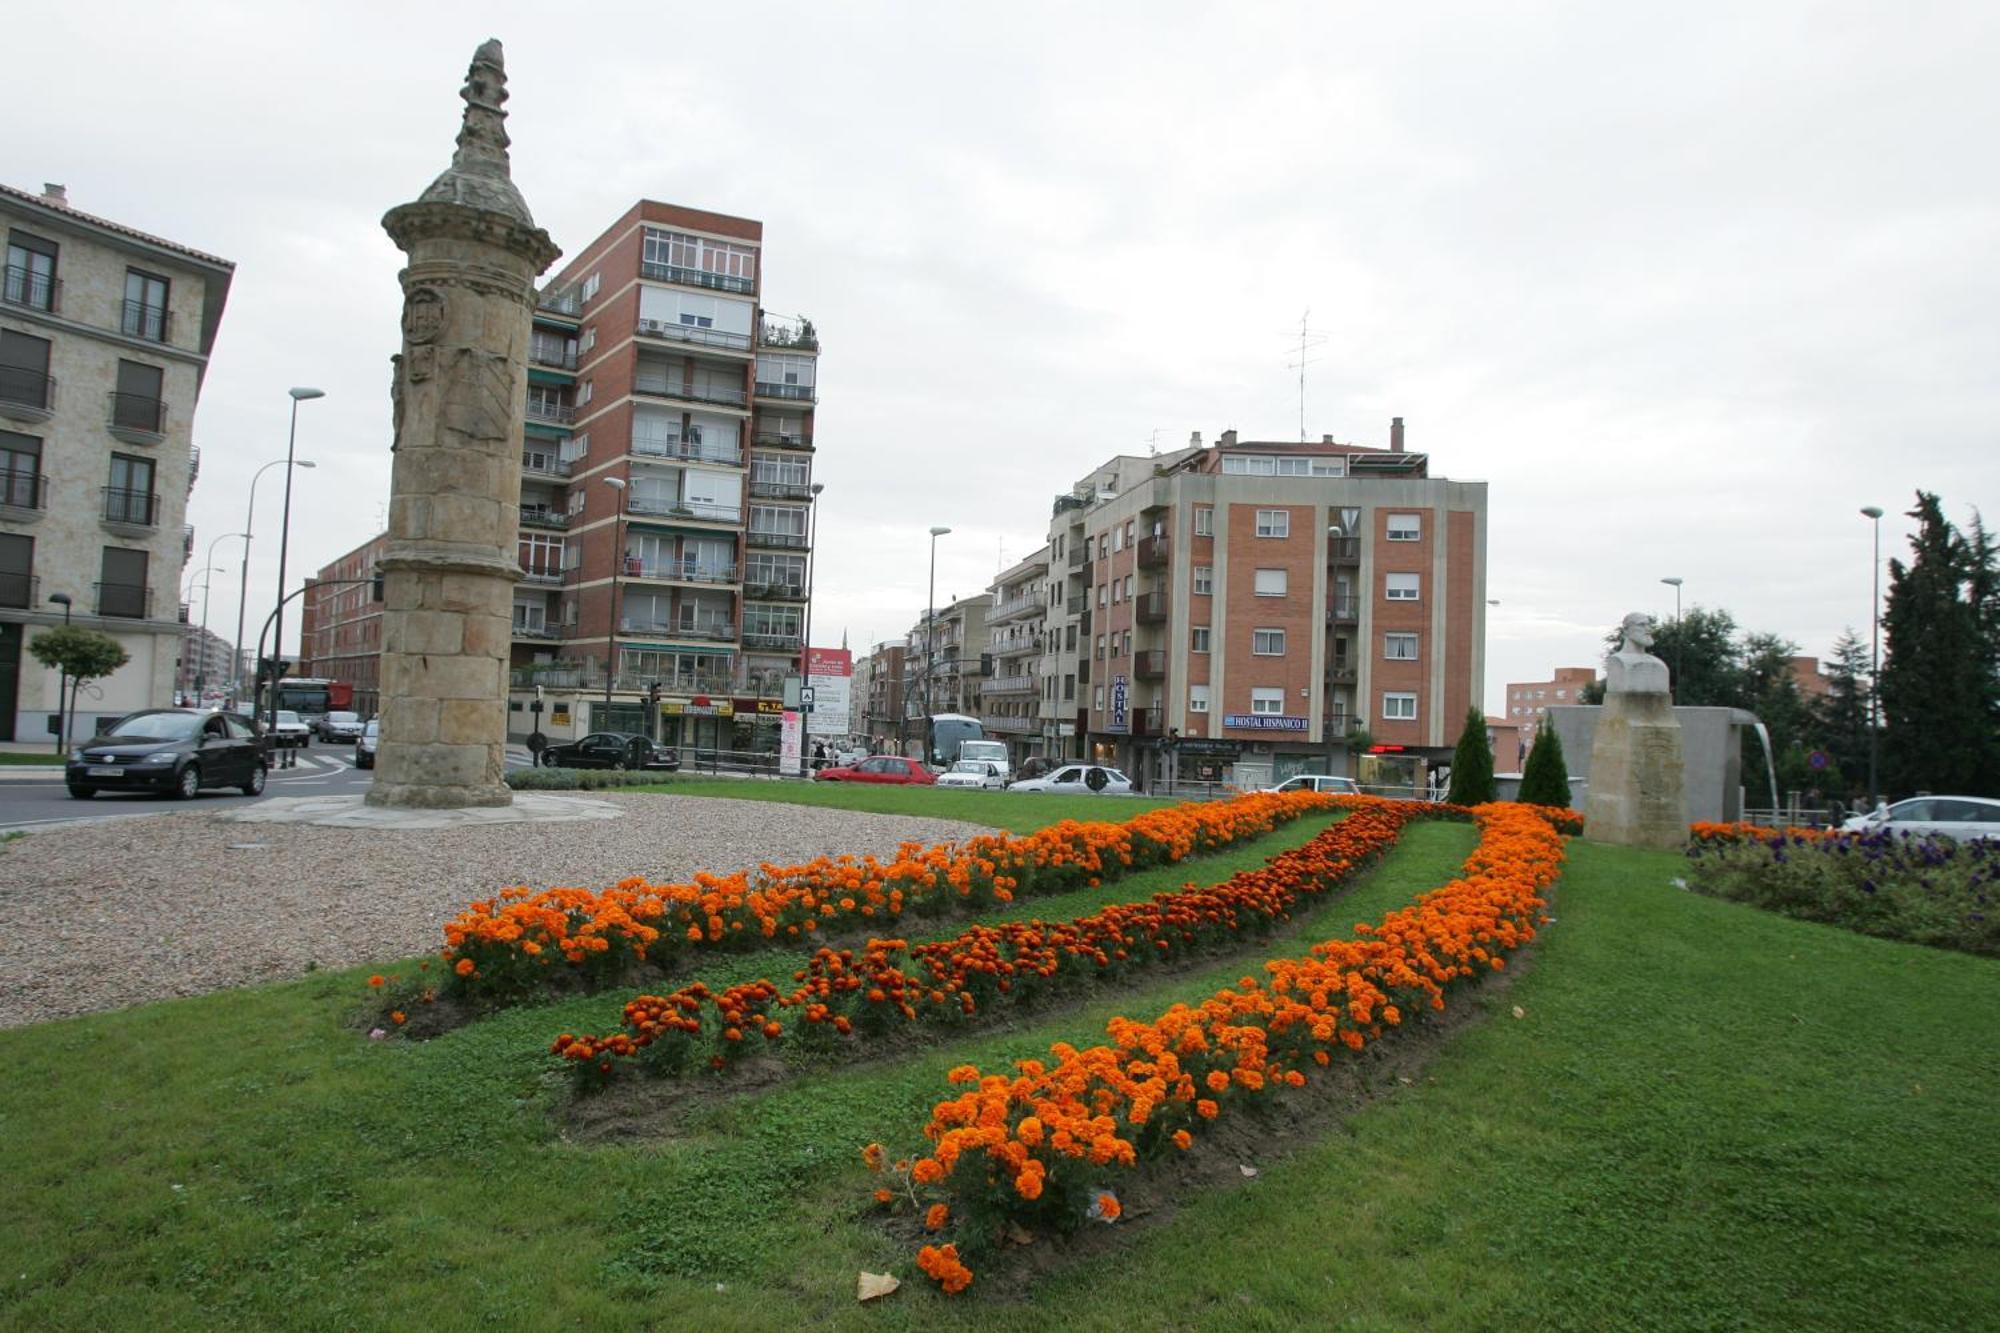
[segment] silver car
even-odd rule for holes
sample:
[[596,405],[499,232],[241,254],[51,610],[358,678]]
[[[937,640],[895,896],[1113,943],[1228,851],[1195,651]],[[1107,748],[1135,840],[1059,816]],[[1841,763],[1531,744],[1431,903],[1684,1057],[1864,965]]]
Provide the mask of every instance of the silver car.
[[1060,767],[1046,776],[1016,781],[1007,789],[1016,792],[1038,793],[1047,792],[1081,795],[1132,795],[1132,784],[1129,778],[1119,770],[1101,765],[1069,764]]
[[1961,842],[1984,838],[2000,839],[2000,800],[1977,797],[1951,796],[1919,796],[1851,818],[1842,825],[1843,831],[1868,832],[1882,830],[1924,836],[1944,836]]

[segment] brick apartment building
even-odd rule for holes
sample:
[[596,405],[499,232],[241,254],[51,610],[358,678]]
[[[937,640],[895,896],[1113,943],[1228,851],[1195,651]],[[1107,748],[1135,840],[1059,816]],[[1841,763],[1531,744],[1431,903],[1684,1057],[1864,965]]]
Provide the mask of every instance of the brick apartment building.
[[380,712],[379,679],[383,606],[372,585],[388,539],[384,533],[322,567],[301,598],[301,647],[298,665],[291,675],[299,677],[326,677],[353,685],[353,709],[366,719]]
[[1364,726],[1374,743],[1434,760],[1448,759],[1468,708],[1481,704],[1485,597],[1486,486],[1431,477],[1427,456],[1406,451],[1400,417],[1385,448],[1333,443],[1240,442],[1234,433],[1157,458],[1116,457],[1056,500],[1050,531],[1039,753],[1116,764],[1153,785],[1171,773],[1225,769],[1237,785],[1258,785],[1304,771],[1348,771],[1347,739]]
[[869,739],[872,748],[878,749],[898,736],[904,722],[903,682],[906,673],[904,640],[889,640],[878,644],[857,662],[853,684],[855,707],[859,714],[855,731]]

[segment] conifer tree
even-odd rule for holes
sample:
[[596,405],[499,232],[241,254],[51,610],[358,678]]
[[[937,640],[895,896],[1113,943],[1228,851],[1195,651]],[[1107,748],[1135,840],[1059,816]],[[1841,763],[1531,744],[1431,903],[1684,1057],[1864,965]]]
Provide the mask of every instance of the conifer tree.
[[1989,660],[1989,637],[1983,631],[1979,599],[1987,577],[1976,565],[1991,555],[1974,551],[1944,516],[1938,496],[1920,491],[1910,517],[1918,521],[1908,564],[1892,557],[1883,615],[1884,656],[1879,687],[1883,719],[1881,785],[1886,794],[1906,794],[1920,790],[1986,796],[2000,791],[2000,741],[1994,734],[1993,672]]
[[1493,760],[1484,717],[1478,708],[1470,708],[1454,753],[1447,801],[1453,804],[1474,805],[1494,800]]
[[1560,739],[1553,724],[1545,723],[1538,727],[1524,768],[1522,781],[1517,798],[1520,802],[1562,808],[1568,807],[1571,800],[1568,775]]

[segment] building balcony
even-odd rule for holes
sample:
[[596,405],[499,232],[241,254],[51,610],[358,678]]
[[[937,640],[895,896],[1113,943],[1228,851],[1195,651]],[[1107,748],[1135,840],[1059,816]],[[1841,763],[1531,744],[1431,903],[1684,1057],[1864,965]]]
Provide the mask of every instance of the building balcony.
[[742,387],[710,383],[690,385],[684,381],[647,377],[635,382],[634,393],[673,398],[699,403],[739,408],[747,407],[748,399]]
[[770,601],[803,601],[807,599],[807,591],[803,584],[791,582],[759,583],[745,581],[742,593],[746,599]]
[[794,319],[766,316],[760,320],[759,335],[760,345],[769,348],[810,353],[816,353],[820,348],[820,342],[811,320],[803,318]]
[[1040,729],[1040,721],[1037,717],[1018,716],[988,713],[980,715],[982,726],[989,732],[999,734],[1031,734],[1038,733]]
[[982,695],[1033,695],[1040,689],[1040,677],[1031,675],[992,676],[981,684]]
[[1067,557],[1067,568],[1071,571],[1081,571],[1085,566],[1084,548],[1079,544],[1070,547]]
[[166,308],[128,299],[122,303],[120,331],[127,336],[163,343],[169,340],[171,328],[170,315]]
[[751,336],[717,329],[641,318],[637,323],[635,331],[637,336],[674,342],[705,348],[747,353],[751,347]]
[[559,458],[551,453],[530,450],[522,454],[522,471],[530,476],[556,478],[566,478],[571,475],[572,465],[570,461]]
[[762,398],[811,403],[816,401],[815,385],[809,384],[782,383],[763,381],[757,381],[755,385],[755,394]]
[[1164,678],[1167,670],[1167,652],[1155,649],[1134,653],[1134,674],[1138,679],[1155,680]]
[[714,273],[672,264],[642,261],[640,265],[640,274],[642,278],[740,294],[755,294],[755,279],[738,275]]
[[687,501],[635,495],[627,499],[627,512],[632,516],[731,524],[740,524],[742,520],[742,507],[695,501]]
[[19,421],[37,423],[48,420],[53,414],[57,382],[54,377],[38,371],[18,367],[0,366],[0,415]]
[[1360,606],[1358,597],[1350,596],[1336,596],[1328,599],[1327,621],[1330,625],[1358,623]]
[[133,444],[154,444],[164,439],[167,407],[163,400],[147,396],[113,391],[108,394],[109,403],[108,426],[111,432],[121,439]]
[[47,478],[37,472],[21,470],[0,470],[0,517],[12,522],[33,521],[39,519],[46,507]]
[[516,622],[512,629],[512,638],[517,641],[548,642],[558,642],[567,636],[564,627],[544,624],[527,624]]
[[808,538],[802,533],[763,531],[752,529],[745,534],[745,540],[749,546],[776,549],[803,550],[808,547]]
[[633,556],[627,556],[624,577],[652,581],[698,583],[708,585],[727,585],[735,583],[737,571],[734,565],[705,565],[693,559],[657,561],[645,561]]
[[575,417],[574,405],[546,401],[530,398],[526,404],[525,411],[527,419],[548,424],[567,426],[573,424]]
[[1360,538],[1350,537],[1330,538],[1328,556],[1330,563],[1358,563],[1360,559]]
[[103,502],[101,521],[108,527],[149,532],[157,528],[159,519],[158,497],[152,492],[105,486],[102,490]]
[[114,583],[93,584],[96,614],[102,617],[144,619],[150,614],[151,590],[149,586]]
[[520,580],[522,584],[540,587],[561,587],[566,581],[566,572],[561,570],[535,569],[523,568]]
[[1140,568],[1151,569],[1167,568],[1171,560],[1171,541],[1165,534],[1143,536],[1137,544],[1137,563]]
[[184,524],[183,533],[183,561],[192,560],[195,544],[195,525],[191,524]]
[[0,572],[0,608],[13,609],[31,609],[39,606],[39,578],[33,575],[15,572]]
[[566,513],[544,508],[524,508],[520,512],[519,519],[520,525],[524,527],[562,531],[567,530],[570,524],[570,516]]
[[793,652],[799,648],[802,634],[798,631],[751,631],[745,630],[740,639],[746,649],[770,650]]
[[987,624],[999,624],[1033,615],[1039,617],[1045,610],[1045,604],[1039,594],[1031,591],[994,605],[987,614]]
[[662,621],[639,617],[620,617],[620,634],[649,635],[682,640],[695,640],[709,642],[735,642],[736,630],[733,622],[725,620],[674,620]]
[[748,483],[750,495],[754,498],[762,498],[788,500],[807,500],[811,498],[811,486],[807,483],[782,482],[753,478]]
[[1327,671],[1328,680],[1336,684],[1351,684],[1355,682],[1357,674],[1357,665],[1353,659],[1335,656],[1329,660]]
[[191,497],[200,471],[200,450],[198,446],[191,446],[188,481],[188,492]]
[[743,460],[741,449],[717,443],[705,444],[699,434],[633,437],[630,449],[631,455],[641,458],[658,458],[741,467]]
[[789,449],[807,452],[814,452],[814,443],[805,436],[779,433],[758,433],[753,436],[752,442],[756,447]]
[[569,316],[577,316],[581,314],[582,304],[578,290],[575,285],[558,291],[545,291],[538,296],[537,309]]
[[51,275],[22,266],[9,265],[4,268],[4,279],[0,281],[0,301],[50,313],[60,313],[62,282]]
[[1365,728],[1365,722],[1361,717],[1342,711],[1335,711],[1322,715],[1322,741],[1328,743],[1345,740],[1356,732]]
[[1168,619],[1169,601],[1168,594],[1163,590],[1154,590],[1140,595],[1136,600],[1136,619],[1143,624],[1156,624],[1163,623]]
[[553,340],[545,341],[538,336],[531,345],[529,360],[531,365],[574,373],[578,367],[578,355],[566,343]]

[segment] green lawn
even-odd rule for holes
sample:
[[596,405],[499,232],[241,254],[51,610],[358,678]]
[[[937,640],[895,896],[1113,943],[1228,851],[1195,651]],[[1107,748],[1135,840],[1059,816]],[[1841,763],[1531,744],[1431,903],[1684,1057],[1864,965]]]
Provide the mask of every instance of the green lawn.
[[1066,819],[1120,823],[1143,811],[1175,804],[1167,800],[1139,797],[1076,796],[829,782],[788,782],[746,779],[675,777],[656,785],[638,788],[680,795],[763,801],[976,822],[1020,834]]
[[[0,1034],[0,1326],[793,1327],[822,1322],[863,1327],[1561,1328],[1974,1327],[2000,1324],[2000,1033],[2000,963],[1847,935],[1670,889],[1678,858],[1573,845],[1555,921],[1489,1020],[1454,1037],[1418,1084],[1270,1160],[1244,1187],[1190,1196],[1178,1215],[1039,1282],[1031,1303],[938,1297],[916,1273],[907,1247],[864,1220],[856,1146],[872,1139],[907,1148],[952,1064],[1000,1060],[1098,1034],[1111,1012],[1150,1013],[1242,974],[1243,958],[893,1062],[831,1072],[712,1105],[664,1141],[586,1147],[558,1141],[560,1088],[540,1052],[552,1030],[616,1007],[606,997],[502,1014],[427,1044],[358,1042],[344,1027],[366,969]],[[1465,825],[1424,824],[1347,899],[1317,905],[1259,958],[1368,920],[1447,877],[1473,841]],[[908,1285],[883,1307],[854,1307],[855,1269],[897,1272]],[[1296,824],[1260,844],[1263,854],[1310,831]],[[1221,876],[1223,857],[1171,872]],[[1140,876],[1093,895],[1137,896]]]
[[0,766],[12,765],[59,766],[65,763],[65,756],[58,753],[36,753],[0,752]]

